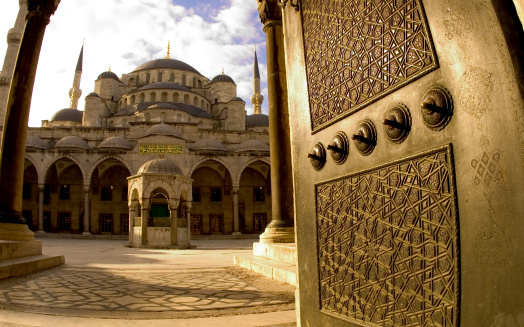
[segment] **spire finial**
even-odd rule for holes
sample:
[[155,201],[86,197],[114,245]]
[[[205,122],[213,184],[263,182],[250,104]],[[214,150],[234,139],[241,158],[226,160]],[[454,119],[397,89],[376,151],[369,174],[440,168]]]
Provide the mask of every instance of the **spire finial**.
[[224,67],[222,70],[222,75],[224,75]]
[[111,65],[109,65],[109,67],[108,71],[111,72]]
[[165,58],[166,59],[171,59],[169,55],[170,55],[170,41],[168,41],[167,54]]

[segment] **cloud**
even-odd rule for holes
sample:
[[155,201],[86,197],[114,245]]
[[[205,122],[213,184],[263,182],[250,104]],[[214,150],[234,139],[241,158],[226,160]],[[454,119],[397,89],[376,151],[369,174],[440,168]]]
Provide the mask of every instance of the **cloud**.
[[[62,2],[47,28],[41,53],[34,90],[29,126],[40,126],[42,119],[50,119],[53,113],[69,105],[68,92],[72,85],[78,55],[85,36],[84,63],[81,87],[84,96],[93,91],[96,77],[109,68],[118,75],[130,72],[146,61],[165,57],[168,39],[171,43],[171,57],[186,62],[210,79],[223,71],[233,78],[238,86],[237,92],[246,102],[246,110],[251,114],[252,108],[249,99],[252,93],[253,44],[257,43],[263,89],[266,89],[265,39],[256,9],[256,3],[252,1],[238,0],[195,2],[193,7],[182,6],[185,2],[166,0],[70,0]],[[1,4],[0,23],[0,38],[13,26],[18,7],[18,0],[5,0],[6,4]],[[0,45],[1,61],[7,45]],[[82,96],[78,108],[83,111],[84,101]],[[267,100],[262,111],[267,112]]]

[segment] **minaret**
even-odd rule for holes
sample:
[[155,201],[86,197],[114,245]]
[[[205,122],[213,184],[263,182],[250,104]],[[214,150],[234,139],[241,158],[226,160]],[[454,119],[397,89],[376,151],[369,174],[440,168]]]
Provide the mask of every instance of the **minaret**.
[[77,66],[76,66],[74,78],[73,85],[69,92],[70,102],[70,108],[75,109],[79,108],[78,107],[78,101],[82,93],[80,86],[82,72],[83,62],[83,51],[84,45],[82,45],[81,51],[78,59]]
[[8,31],[7,40],[8,46],[5,57],[2,70],[0,74],[0,126],[3,126],[5,113],[11,80],[14,69],[14,67],[18,53],[23,31],[25,26],[25,17],[27,14],[27,0],[19,0],[19,5],[20,7],[14,27]]
[[260,75],[256,51],[256,46],[255,49],[254,61],[253,82],[253,94],[250,99],[253,105],[253,108],[254,114],[261,114],[261,105],[263,101],[264,97],[261,94],[260,79]]

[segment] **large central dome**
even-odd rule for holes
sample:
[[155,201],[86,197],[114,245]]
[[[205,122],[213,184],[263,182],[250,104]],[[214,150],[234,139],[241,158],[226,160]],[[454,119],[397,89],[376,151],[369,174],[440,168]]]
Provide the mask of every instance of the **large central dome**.
[[164,68],[182,70],[189,71],[195,73],[200,74],[196,69],[186,63],[178,60],[172,59],[157,59],[145,63],[136,68],[134,72],[147,69],[151,69]]

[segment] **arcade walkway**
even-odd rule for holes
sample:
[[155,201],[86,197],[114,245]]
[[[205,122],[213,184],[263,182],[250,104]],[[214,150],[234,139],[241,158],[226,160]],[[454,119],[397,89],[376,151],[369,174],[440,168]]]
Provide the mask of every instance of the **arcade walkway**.
[[294,287],[233,267],[233,256],[252,253],[252,239],[227,240],[198,240],[192,242],[198,249],[188,250],[160,250],[125,248],[126,241],[113,240],[52,239],[43,237],[43,252],[50,255],[65,254],[66,265],[35,274],[0,281],[0,326],[110,326],[114,327],[142,325],[163,326],[295,326],[294,297]]

